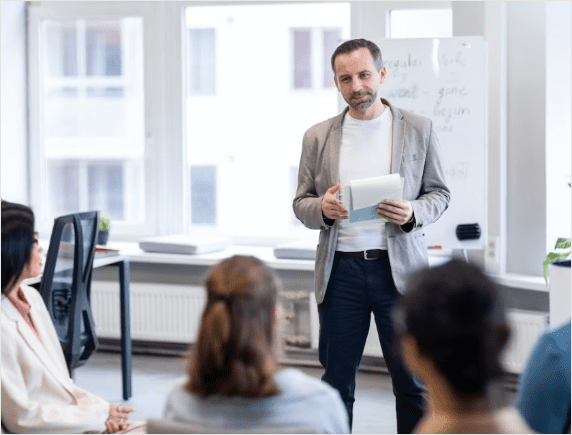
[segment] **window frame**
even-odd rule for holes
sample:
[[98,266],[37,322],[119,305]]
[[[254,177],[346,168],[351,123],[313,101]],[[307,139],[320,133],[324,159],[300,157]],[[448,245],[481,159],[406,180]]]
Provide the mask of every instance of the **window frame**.
[[162,119],[164,115],[161,111],[164,105],[161,88],[154,83],[164,82],[162,68],[157,61],[161,51],[155,35],[163,33],[156,28],[161,24],[157,17],[157,5],[151,2],[42,2],[28,5],[28,48],[29,122],[29,180],[31,205],[36,211],[36,225],[41,234],[50,234],[53,223],[49,216],[47,184],[48,170],[47,158],[43,142],[44,121],[42,117],[43,101],[42,102],[43,57],[42,28],[44,20],[56,19],[118,19],[124,17],[141,17],[143,21],[143,29],[144,133],[144,160],[143,167],[145,183],[144,191],[137,194],[144,196],[144,218],[142,223],[134,224],[123,222],[113,222],[113,236],[126,240],[135,240],[143,235],[153,235],[159,233],[157,226],[161,216],[155,211],[162,206],[158,202],[162,196],[158,193],[162,190],[160,172],[162,167],[166,166],[161,154],[161,142],[166,143]]
[[[40,20],[45,19],[91,19],[120,18],[124,16],[143,16],[143,32],[145,123],[145,185],[144,194],[146,221],[140,225],[129,225],[119,222],[113,222],[112,239],[120,241],[139,241],[142,237],[184,233],[200,233],[204,235],[220,235],[219,230],[205,226],[196,227],[191,224],[191,202],[190,173],[187,163],[188,147],[185,140],[187,136],[185,97],[188,91],[184,53],[188,53],[185,19],[186,7],[238,5],[275,5],[275,1],[257,1],[229,1],[131,2],[124,1],[114,2],[51,2],[29,3],[28,8],[28,74],[29,136],[28,147],[29,155],[28,180],[30,192],[30,204],[37,212],[36,225],[42,237],[48,236],[54,223],[47,215],[48,210],[43,199],[47,192],[46,174],[47,167],[40,134],[40,85],[39,81],[40,61],[39,54]],[[232,243],[267,246],[298,238],[305,238],[315,233],[301,225],[287,234],[258,235],[230,234]],[[317,75],[320,90],[332,93],[332,89],[321,87],[321,72]],[[278,3],[297,3],[292,0]],[[322,32],[324,28],[319,26],[318,31]]]
[[[184,233],[199,234],[209,237],[215,237],[224,236],[229,238],[234,245],[272,246],[294,240],[301,239],[316,238],[316,244],[318,235],[316,231],[309,229],[302,224],[294,225],[288,229],[287,234],[283,231],[262,232],[254,234],[250,232],[238,232],[226,233],[216,225],[200,224],[192,225],[190,213],[191,208],[190,199],[190,176],[183,187],[185,191],[184,198],[189,205],[185,211]],[[319,92],[323,93],[335,92],[335,87],[324,87],[322,82],[323,74],[323,60],[321,54],[323,50],[323,30],[338,30],[338,27],[324,26],[298,26],[290,28],[290,47],[293,47],[293,30],[310,30],[312,48],[317,50],[320,55],[312,58],[312,88],[293,88],[293,48],[289,53],[290,79],[290,92],[295,93]],[[184,20],[186,8],[205,6],[209,7],[222,6],[258,6],[282,4],[297,4],[301,2],[294,1],[270,1],[266,0],[254,1],[214,1],[189,1],[173,2],[180,11],[180,16]],[[179,33],[183,36],[182,53],[188,53],[188,48],[184,21]],[[181,140],[184,147],[188,151],[188,145],[185,141],[187,136],[186,126],[183,122]],[[188,95],[187,86],[187,80],[182,79],[182,90],[181,95]],[[315,1],[309,0],[301,3],[336,3],[335,1]],[[182,119],[186,119],[186,104],[182,104]],[[186,62],[183,62],[182,72],[184,78],[187,72]],[[348,0],[341,3],[348,3],[351,12],[352,2]],[[217,211],[220,212],[218,205],[219,198],[217,201]],[[185,174],[191,174],[188,169]],[[293,202],[291,197],[289,204]],[[170,38],[174,38],[173,33]],[[293,210],[290,205],[289,210]]]
[[[300,93],[309,92],[330,92],[335,86],[333,79],[330,62],[324,62],[325,31],[338,31],[342,34],[342,29],[337,27],[325,26],[315,26],[313,27],[290,27],[290,87],[292,92]],[[308,31],[310,35],[310,43],[311,51],[317,54],[310,57],[310,87],[296,87],[295,70],[296,55],[295,50],[295,31]],[[331,80],[331,85],[327,86],[324,79],[328,74]]]

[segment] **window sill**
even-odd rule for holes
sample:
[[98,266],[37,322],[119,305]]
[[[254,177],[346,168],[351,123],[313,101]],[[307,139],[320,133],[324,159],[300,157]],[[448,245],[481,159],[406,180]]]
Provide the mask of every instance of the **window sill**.
[[537,276],[508,273],[504,274],[497,275],[495,274],[491,274],[491,277],[495,278],[499,284],[507,287],[544,292],[548,292],[548,286],[542,276]]

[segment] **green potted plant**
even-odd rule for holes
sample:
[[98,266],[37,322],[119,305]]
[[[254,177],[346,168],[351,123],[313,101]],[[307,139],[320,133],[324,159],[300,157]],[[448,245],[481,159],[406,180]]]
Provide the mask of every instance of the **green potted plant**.
[[[548,283],[549,267],[550,264],[556,263],[556,265],[561,265],[557,263],[567,263],[563,261],[570,256],[571,250],[571,239],[567,238],[558,238],[554,249],[562,250],[566,250],[568,251],[549,252],[545,258],[543,262],[544,270],[544,277],[546,282]],[[570,267],[570,261],[568,261],[568,267]],[[562,266],[566,266],[566,264],[561,264]]]
[[[544,261],[544,276],[548,283],[549,299],[549,317],[550,328],[556,328],[570,320],[571,292],[572,281],[571,278],[571,260],[567,259],[570,255],[571,240],[568,238],[558,238],[555,248],[555,252],[548,253]],[[548,275],[550,275],[550,279],[548,281]]]
[[106,245],[108,241],[110,228],[111,228],[111,219],[108,215],[101,213],[99,217],[99,230],[97,244],[100,245]]

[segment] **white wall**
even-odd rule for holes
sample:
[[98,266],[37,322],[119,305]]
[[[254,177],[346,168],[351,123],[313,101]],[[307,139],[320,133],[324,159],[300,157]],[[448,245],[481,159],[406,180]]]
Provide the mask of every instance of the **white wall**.
[[2,1],[1,8],[1,115],[0,137],[1,143],[1,193],[2,199],[25,204],[29,203],[27,175],[28,168],[27,161],[27,128],[26,121],[27,117],[26,94],[26,28],[25,1]]
[[571,168],[571,80],[571,1],[548,1],[546,5],[546,98],[547,102],[546,113],[546,174],[547,184],[546,221],[547,225],[546,240],[546,252],[553,250],[555,242],[558,237],[571,237],[571,191],[568,185]]
[[488,152],[488,243],[485,255],[485,262],[487,269],[498,273],[506,271],[507,243],[506,219],[507,215],[507,179],[506,174],[508,137],[507,133],[508,97],[506,92],[507,86],[507,39],[506,2],[486,2],[484,13],[484,35],[488,42]]
[[546,111],[545,2],[507,2],[508,40],[508,159],[507,237],[508,247],[507,272],[535,275],[542,275],[542,261],[545,255],[546,237],[546,158],[545,148],[546,128]]

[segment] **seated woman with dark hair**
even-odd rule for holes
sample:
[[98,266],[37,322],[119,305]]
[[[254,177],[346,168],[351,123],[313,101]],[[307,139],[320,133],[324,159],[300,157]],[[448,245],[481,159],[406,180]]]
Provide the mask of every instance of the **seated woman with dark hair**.
[[455,260],[442,266],[421,271],[410,281],[408,290],[396,309],[396,331],[401,337],[401,345],[404,358],[412,373],[424,382],[428,391],[425,415],[415,429],[416,433],[533,433],[520,416],[516,409],[511,407],[498,409],[491,401],[490,389],[492,382],[502,374],[501,353],[507,342],[510,333],[497,285],[478,268],[461,261]]
[[243,431],[258,427],[278,430],[296,425],[310,427],[318,433],[348,433],[349,429],[346,410],[337,391],[322,381],[294,369],[277,370],[277,364],[272,349],[276,320],[277,281],[272,271],[256,258],[245,256],[236,256],[222,261],[211,269],[206,286],[208,299],[202,318],[199,335],[188,364],[188,378],[175,387],[171,393],[166,406],[165,419],[185,422],[226,432],[234,430]]
[[2,228],[1,253],[1,286],[2,295],[0,319],[1,323],[1,416],[2,424],[10,433],[63,433],[102,432],[113,433],[130,427],[127,417],[132,408],[108,403],[104,400],[75,386],[70,377],[58,337],[41,295],[34,288],[21,284],[24,279],[35,277],[41,273],[42,251],[34,231],[34,215],[31,208],[2,200],[1,209]]

